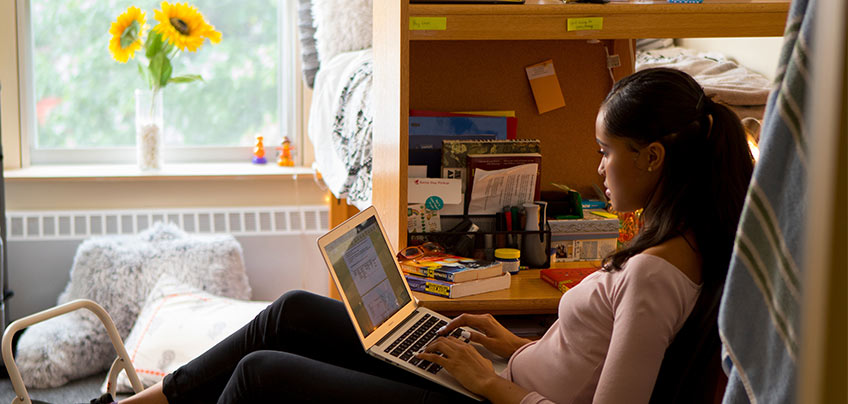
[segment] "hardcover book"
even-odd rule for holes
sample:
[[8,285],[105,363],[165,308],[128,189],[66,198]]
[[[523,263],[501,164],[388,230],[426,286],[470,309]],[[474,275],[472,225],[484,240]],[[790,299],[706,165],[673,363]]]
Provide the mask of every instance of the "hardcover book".
[[473,259],[444,254],[429,255],[411,260],[406,260],[400,261],[401,268],[404,272],[415,275],[451,282],[464,282],[498,276],[503,273],[502,263],[497,261],[493,262]]
[[598,268],[590,267],[584,268],[551,268],[540,270],[540,278],[547,283],[564,293],[571,288],[575,286],[587,276],[598,270]]
[[504,273],[499,276],[488,278],[456,283],[423,277],[406,273],[405,277],[411,290],[449,298],[458,298],[466,296],[510,288],[511,279],[509,273]]
[[461,140],[451,139],[442,141],[441,162],[441,178],[467,178],[466,172],[467,154],[494,154],[517,153],[541,153],[541,145],[539,140],[535,139],[479,140]]

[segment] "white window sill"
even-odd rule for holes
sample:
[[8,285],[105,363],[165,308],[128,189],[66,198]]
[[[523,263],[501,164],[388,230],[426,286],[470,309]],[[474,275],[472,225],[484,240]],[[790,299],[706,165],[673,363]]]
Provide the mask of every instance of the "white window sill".
[[260,165],[243,162],[224,162],[220,163],[201,163],[165,164],[161,170],[155,171],[140,171],[136,165],[106,165],[102,164],[80,165],[41,165],[18,169],[4,169],[4,176],[8,182],[51,181],[62,180],[108,180],[125,181],[178,180],[260,178],[293,178],[299,175],[313,175],[313,170],[308,167],[281,167],[271,163]]

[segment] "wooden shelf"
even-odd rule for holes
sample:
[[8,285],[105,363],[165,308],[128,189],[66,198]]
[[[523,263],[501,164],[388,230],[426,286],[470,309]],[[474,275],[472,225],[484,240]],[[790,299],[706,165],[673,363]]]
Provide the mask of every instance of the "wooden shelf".
[[450,299],[423,293],[413,292],[414,296],[419,300],[419,305],[447,315],[454,315],[464,313],[519,314],[549,314],[556,313],[562,293],[539,278],[540,269],[531,269],[522,271],[512,277],[510,289],[491,292],[454,299]]
[[[601,4],[564,4],[558,0],[528,0],[522,5],[450,4],[410,4],[405,1],[391,1],[374,8],[374,98],[372,192],[374,205],[380,214],[392,244],[398,248],[406,246],[406,231],[408,152],[408,113],[409,109],[458,110],[514,110],[518,119],[518,138],[540,138],[545,158],[542,165],[542,189],[552,182],[565,183],[583,193],[592,194],[591,184],[599,184],[597,148],[594,138],[594,121],[598,108],[614,81],[633,72],[635,59],[634,38],[675,38],[783,36],[790,0],[706,0],[701,4],[669,4],[665,1],[636,1]],[[549,59],[553,60],[567,107],[539,114],[527,83],[525,67]],[[601,17],[604,24],[600,30],[567,31],[568,18]],[[606,66],[606,52],[621,57],[621,66],[608,71]],[[429,22],[434,23],[429,30],[409,29],[411,22]],[[439,17],[436,21],[411,19],[420,17]]]
[[[790,1],[784,0],[754,0],[738,2],[717,1],[698,4],[669,4],[665,1],[648,3],[641,2],[597,4],[570,3],[542,4],[539,0],[522,5],[469,5],[417,4],[409,6],[409,17],[446,17],[446,30],[409,30],[409,40],[514,40],[666,38],[782,36]],[[603,29],[586,31],[568,31],[566,26],[568,18],[603,17]]]

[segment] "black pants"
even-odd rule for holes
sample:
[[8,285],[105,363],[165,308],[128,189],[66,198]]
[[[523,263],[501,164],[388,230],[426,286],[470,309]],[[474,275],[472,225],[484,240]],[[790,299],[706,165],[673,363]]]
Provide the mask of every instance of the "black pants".
[[374,358],[365,353],[343,305],[339,301],[302,291],[285,293],[245,326],[164,379],[163,390],[171,404],[186,402],[221,403],[252,402],[324,402],[347,403],[357,402],[382,403],[398,402],[409,403],[449,403],[476,402],[464,396]]

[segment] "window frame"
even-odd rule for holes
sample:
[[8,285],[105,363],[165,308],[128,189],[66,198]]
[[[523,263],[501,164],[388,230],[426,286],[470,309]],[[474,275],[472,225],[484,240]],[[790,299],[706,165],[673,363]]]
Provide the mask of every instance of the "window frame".
[[[31,138],[36,134],[36,122],[32,61],[32,34],[30,0],[14,0],[13,5],[15,13],[0,18],[0,25],[8,23],[14,24],[14,38],[0,38],[16,50],[16,60],[18,111],[10,118],[13,126],[19,128],[17,139],[19,144],[20,166],[59,164],[135,164],[135,147],[56,149],[33,150]],[[277,19],[284,22],[277,25],[277,37],[280,42],[280,67],[277,71],[277,79],[281,88],[291,89],[278,91],[278,114],[286,123],[280,129],[296,145],[304,145],[307,140],[305,134],[303,99],[304,85],[300,77],[301,73],[300,52],[297,34],[297,6],[295,0],[278,0]],[[195,163],[249,161],[252,146],[203,146],[172,146],[164,148],[165,163]],[[304,166],[303,153],[295,153],[296,166]],[[266,144],[266,155],[273,156],[273,145]],[[2,116],[7,116],[10,108],[4,108]],[[3,73],[0,69],[0,79]]]

